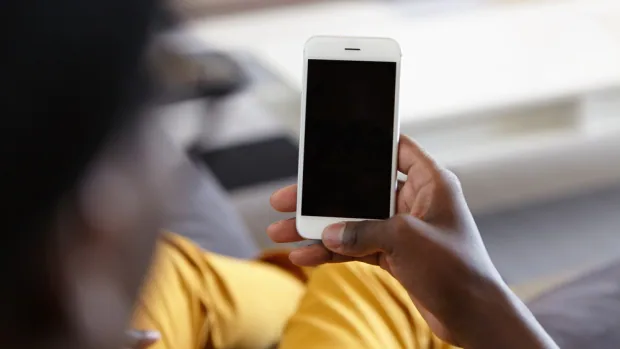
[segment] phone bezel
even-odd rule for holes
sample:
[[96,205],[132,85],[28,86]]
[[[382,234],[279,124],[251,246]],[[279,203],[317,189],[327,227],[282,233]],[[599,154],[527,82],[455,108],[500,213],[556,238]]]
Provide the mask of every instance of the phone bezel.
[[301,216],[302,206],[303,177],[305,134],[306,104],[307,77],[308,71],[308,60],[313,59],[355,61],[395,62],[396,66],[395,96],[392,171],[392,176],[390,212],[390,216],[394,216],[396,193],[398,146],[400,132],[399,111],[401,54],[400,45],[394,40],[389,38],[314,36],[306,42],[304,50],[303,83],[302,88],[299,148],[298,183],[296,226],[299,233],[305,239],[320,239],[323,231],[327,226],[335,223],[347,221],[360,221],[364,219],[341,217],[327,217]]

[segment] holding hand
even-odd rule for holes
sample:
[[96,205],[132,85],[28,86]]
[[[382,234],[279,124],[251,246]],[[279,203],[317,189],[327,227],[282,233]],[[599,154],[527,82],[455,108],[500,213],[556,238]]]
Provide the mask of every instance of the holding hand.
[[[481,337],[485,337],[484,345],[492,344],[488,331],[500,336],[505,327],[496,328],[503,321],[506,326],[514,326],[510,337],[521,336],[521,340],[514,341],[510,344],[543,349],[548,337],[531,328],[536,322],[504,284],[489,257],[463,195],[457,178],[450,172],[440,167],[408,137],[400,136],[398,170],[407,175],[407,180],[399,186],[397,198],[397,215],[389,220],[339,223],[328,227],[323,233],[322,243],[299,248],[291,252],[290,259],[298,265],[309,266],[335,262],[360,261],[378,265],[392,274],[404,287],[434,332],[443,339],[457,345],[478,345]],[[295,228],[295,220],[276,222],[268,228],[268,234],[273,241],[282,243],[302,240]],[[280,212],[295,212],[296,206],[297,186],[290,186],[275,193],[271,199],[272,206]],[[503,341],[499,347],[510,348]],[[530,346],[534,342],[541,346]]]

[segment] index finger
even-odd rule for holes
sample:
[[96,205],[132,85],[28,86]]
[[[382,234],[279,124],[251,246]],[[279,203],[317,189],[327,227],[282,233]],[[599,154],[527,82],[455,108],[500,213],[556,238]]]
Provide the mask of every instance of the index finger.
[[273,193],[270,199],[271,206],[276,210],[280,212],[295,212],[297,207],[297,183],[283,188]]
[[435,168],[435,162],[417,143],[407,136],[401,134],[399,140],[398,163],[398,171],[405,174],[409,174],[409,171],[415,166],[421,166]]

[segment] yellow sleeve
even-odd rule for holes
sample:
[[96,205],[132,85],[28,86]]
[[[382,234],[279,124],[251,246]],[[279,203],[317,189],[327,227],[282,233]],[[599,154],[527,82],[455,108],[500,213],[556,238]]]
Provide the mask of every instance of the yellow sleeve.
[[331,264],[313,270],[292,268],[285,254],[264,255],[264,261],[241,261],[205,252],[192,243],[176,235],[169,234],[159,245],[154,265],[135,314],[133,325],[135,329],[158,330],[163,339],[151,349],[240,349],[268,348],[281,340],[280,349],[333,348],[380,349],[393,348],[428,349],[445,349],[452,348],[434,336],[410,300],[407,293],[398,282],[382,269],[359,263]]
[[407,348],[412,349],[447,349],[452,347],[435,336],[413,304],[406,290],[388,273],[381,268],[357,262],[324,265],[313,271],[309,279],[306,292],[297,310],[288,323],[281,342],[280,349],[308,349],[312,348],[331,349],[344,349],[348,348],[367,349]]
[[177,235],[168,234],[159,245],[151,275],[146,284],[134,317],[133,325],[135,329],[159,330],[163,339],[152,349],[201,349],[208,348],[223,349],[264,348],[277,343],[288,319],[294,311],[305,289],[305,285],[290,273],[279,268],[259,261],[242,261],[205,252],[189,241]]

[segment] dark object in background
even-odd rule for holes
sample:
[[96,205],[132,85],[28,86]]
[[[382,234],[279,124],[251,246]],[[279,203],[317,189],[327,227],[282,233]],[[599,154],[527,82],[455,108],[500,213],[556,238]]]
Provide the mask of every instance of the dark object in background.
[[240,64],[227,54],[209,47],[203,42],[192,37],[181,28],[183,21],[183,16],[178,13],[178,9],[170,6],[158,8],[155,18],[155,28],[160,34],[152,55],[154,62],[166,89],[163,98],[163,103],[172,102],[194,98],[215,98],[227,96],[243,88],[249,79]]
[[209,151],[198,150],[190,151],[191,158],[206,165],[218,179],[226,190],[230,191],[247,187],[297,176],[298,164],[298,146],[287,137],[279,137],[238,145],[223,149],[217,149]]
[[164,42],[154,55],[159,72],[166,90],[163,97],[163,103],[170,103],[193,99],[217,99],[231,95],[243,89],[249,82],[248,76],[241,65],[226,53],[206,48],[198,52],[183,52],[183,48],[175,47],[175,42],[169,45]]
[[196,85],[197,92],[201,98],[218,98],[230,95],[242,89],[248,82],[248,78],[243,69],[237,62],[228,55],[224,53],[216,51],[211,51],[190,57],[201,65],[201,67]]
[[160,33],[177,28],[182,22],[182,16],[173,9],[170,4],[166,4],[166,6],[161,6],[156,9],[154,25],[156,32]]

